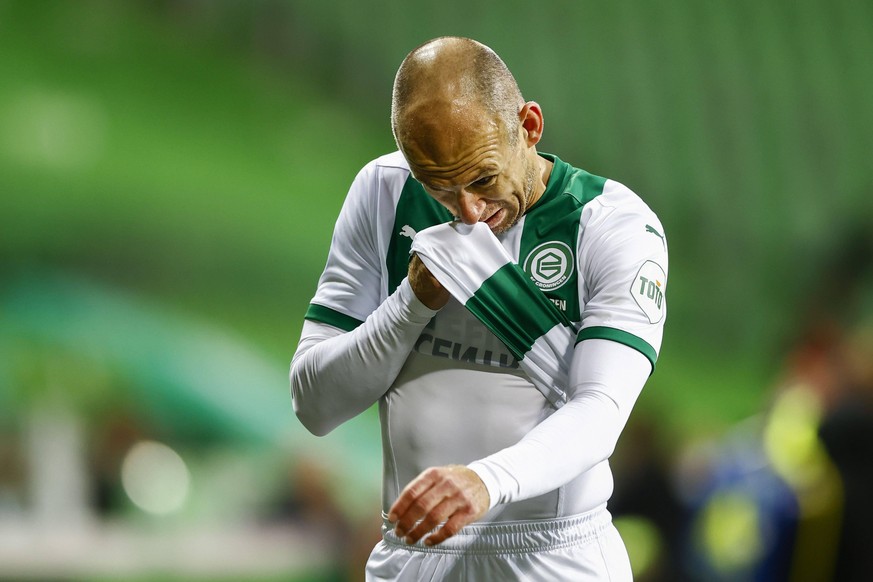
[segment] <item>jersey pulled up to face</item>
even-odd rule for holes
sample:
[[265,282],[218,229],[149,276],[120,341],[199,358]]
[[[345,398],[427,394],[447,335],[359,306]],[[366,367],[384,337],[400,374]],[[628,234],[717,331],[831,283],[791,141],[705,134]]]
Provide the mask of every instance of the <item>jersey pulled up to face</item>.
[[[547,156],[554,164],[545,193],[517,224],[497,237],[516,265],[546,297],[570,326],[578,341],[595,338],[621,342],[643,353],[655,365],[666,312],[667,253],[663,230],[654,213],[628,188],[572,167],[555,157]],[[388,508],[405,485],[427,466],[469,463],[514,444],[555,409],[519,366],[519,352],[499,339],[507,322],[525,321],[523,304],[502,312],[499,304],[481,320],[454,299],[438,313],[420,335],[393,385],[380,401],[384,466],[383,507]],[[418,231],[453,219],[412,177],[402,156],[396,153],[377,159],[362,170],[352,186],[336,226],[327,264],[307,317],[350,331],[378,307],[406,277],[411,244]],[[486,520],[546,519],[584,512],[605,502],[612,490],[612,478],[605,461],[558,490],[536,498],[494,508]]]

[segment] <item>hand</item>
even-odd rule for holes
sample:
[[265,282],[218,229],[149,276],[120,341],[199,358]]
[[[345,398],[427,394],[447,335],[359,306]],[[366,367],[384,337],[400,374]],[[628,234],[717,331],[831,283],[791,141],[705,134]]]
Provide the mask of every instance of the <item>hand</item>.
[[439,529],[425,539],[425,545],[435,545],[456,534],[464,526],[482,517],[488,509],[490,504],[489,494],[484,484],[475,472],[461,464],[429,468],[409,483],[389,510],[388,520],[396,524],[395,533],[409,544],[414,544],[439,524],[446,522]]
[[436,310],[440,309],[448,302],[450,295],[447,290],[443,287],[427,268],[417,254],[413,254],[412,258],[409,265],[408,274],[410,284],[417,298],[426,306],[431,309]]

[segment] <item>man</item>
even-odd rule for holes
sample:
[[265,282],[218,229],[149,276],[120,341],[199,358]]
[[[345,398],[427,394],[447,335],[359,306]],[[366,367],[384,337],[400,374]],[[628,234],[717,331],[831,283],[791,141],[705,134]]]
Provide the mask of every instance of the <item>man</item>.
[[410,52],[397,71],[392,100],[392,128],[400,151],[373,160],[356,176],[337,222],[326,267],[309,309],[291,369],[292,395],[297,416],[310,431],[321,436],[378,401],[383,439],[383,541],[374,549],[367,566],[367,580],[630,580],[628,556],[605,505],[614,487],[607,459],[656,360],[664,325],[667,255],[662,226],[648,207],[625,186],[584,172],[535,149],[544,128],[540,105],[523,99],[512,75],[493,51],[470,38],[437,38]]

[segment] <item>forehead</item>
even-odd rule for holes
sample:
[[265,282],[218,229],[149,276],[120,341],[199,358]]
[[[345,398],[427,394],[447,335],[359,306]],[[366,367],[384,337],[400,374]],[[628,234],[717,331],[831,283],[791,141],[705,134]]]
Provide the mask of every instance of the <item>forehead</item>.
[[419,111],[409,118],[410,126],[401,145],[414,176],[427,185],[446,187],[465,184],[476,180],[484,173],[495,173],[503,167],[506,150],[506,136],[497,118],[479,110],[460,110],[455,107],[433,107]]

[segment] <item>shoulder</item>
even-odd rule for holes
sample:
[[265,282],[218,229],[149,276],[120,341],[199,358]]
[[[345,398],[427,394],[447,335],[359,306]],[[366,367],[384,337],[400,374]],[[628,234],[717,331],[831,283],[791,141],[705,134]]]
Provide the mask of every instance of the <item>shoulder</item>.
[[668,266],[668,248],[665,230],[657,215],[641,197],[622,183],[608,179],[604,183],[602,193],[585,204],[580,220],[579,245],[579,260],[590,270],[588,275],[593,276],[605,269],[610,273],[623,265],[628,272],[637,270],[652,261],[666,274]]
[[396,180],[403,182],[409,177],[410,173],[409,167],[404,157],[399,151],[391,152],[374,159],[364,166],[360,172],[358,177],[364,177],[369,179]]
[[562,201],[561,210],[577,209],[573,216],[579,217],[581,212],[581,220],[583,225],[595,220],[603,220],[612,214],[614,219],[619,216],[644,215],[648,217],[655,215],[640,196],[622,183],[612,179],[596,175],[567,163],[554,156],[550,156],[555,162],[553,169],[556,185],[560,195],[556,197]]
[[400,151],[396,151],[380,156],[370,163],[387,171],[396,171],[405,172],[408,176],[409,172],[409,166],[404,157]]
[[663,228],[656,214],[642,198],[628,187],[621,183],[610,179],[605,179],[601,193],[589,201],[584,207],[581,218],[581,224],[584,230],[591,234],[596,233],[607,234],[627,230],[639,233],[647,233],[651,234],[653,229],[663,238]]
[[613,238],[625,231],[636,236],[656,230],[662,238],[663,228],[656,214],[639,195],[626,185],[616,180],[599,176],[566,163],[554,156],[555,164],[554,169],[565,203],[566,210],[576,209],[567,214],[579,222],[578,243],[583,245],[583,240],[587,238],[589,244],[604,237]]
[[398,192],[402,190],[411,175],[408,165],[400,152],[396,151],[381,156],[372,160],[361,168],[354,179],[349,192],[349,199],[361,198],[373,201],[386,197],[395,198]]

